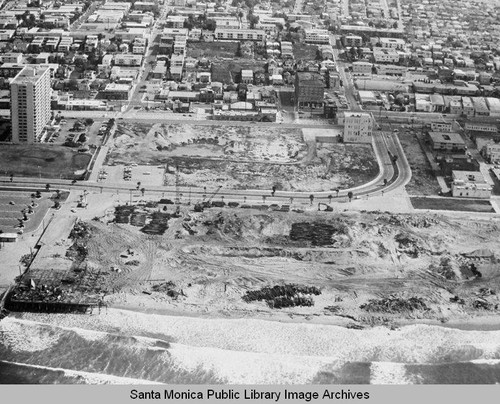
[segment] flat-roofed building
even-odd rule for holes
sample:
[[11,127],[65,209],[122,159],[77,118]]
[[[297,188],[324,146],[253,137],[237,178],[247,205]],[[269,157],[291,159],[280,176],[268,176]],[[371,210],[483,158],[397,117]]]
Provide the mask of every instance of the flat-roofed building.
[[370,113],[362,112],[344,112],[339,118],[339,123],[343,122],[344,126],[344,132],[343,136],[344,142],[353,143],[372,143],[373,123],[373,118]]
[[263,41],[265,38],[265,31],[261,30],[251,29],[234,29],[216,28],[215,33],[215,38],[218,40],[248,41]]
[[398,52],[394,49],[390,48],[374,48],[373,53],[373,57],[375,62],[378,63],[398,63],[400,58],[400,56]]
[[469,116],[474,116],[475,112],[474,107],[474,105],[471,98],[469,97],[462,97],[462,110],[464,115]]
[[114,57],[114,64],[118,66],[140,66],[142,62],[143,57],[142,55],[134,54],[116,54]]
[[22,58],[23,54],[21,53],[5,53],[0,55],[2,63],[11,63],[18,64],[22,62]]
[[480,132],[496,134],[498,132],[498,128],[497,125],[493,124],[487,124],[479,122],[466,122],[465,125],[465,130],[471,132]]
[[330,33],[328,30],[318,29],[306,29],[304,30],[305,34],[305,41],[306,43],[315,44],[330,44]]
[[103,92],[104,99],[112,100],[127,100],[130,96],[132,87],[128,84],[108,83]]
[[184,28],[184,23],[186,19],[184,16],[171,15],[167,17],[166,22],[166,27],[169,28],[179,29]]
[[363,39],[361,36],[355,35],[346,35],[342,37],[342,42],[345,47],[361,47],[363,44]]
[[313,72],[297,72],[295,76],[295,101],[299,109],[312,111],[315,110],[319,110],[323,111],[324,93],[325,84],[323,78],[319,73]]
[[490,199],[492,188],[485,180],[481,172],[471,171],[464,171],[452,170],[452,197],[458,197],[473,198]]
[[500,163],[500,144],[496,143],[490,143],[485,145],[482,151],[483,154],[486,159],[492,163],[496,164]]
[[373,64],[368,62],[361,61],[357,61],[352,63],[352,68],[353,74],[360,75],[371,75],[372,73]]
[[254,78],[254,74],[252,70],[242,70],[241,73],[241,82],[245,84],[253,84]]
[[406,44],[404,40],[403,39],[395,38],[381,38],[380,37],[379,42],[380,43],[382,48],[387,48],[399,50],[404,51],[406,48]]
[[15,143],[27,143],[31,144],[38,141],[44,130],[45,126],[50,121],[51,110],[50,105],[51,99],[50,68],[39,68],[30,66],[22,69],[16,77],[12,81],[10,86],[11,90],[11,107],[12,141]]
[[429,135],[433,149],[434,151],[441,152],[455,152],[453,153],[465,152],[466,148],[466,144],[461,135],[455,132],[434,132],[430,131]]

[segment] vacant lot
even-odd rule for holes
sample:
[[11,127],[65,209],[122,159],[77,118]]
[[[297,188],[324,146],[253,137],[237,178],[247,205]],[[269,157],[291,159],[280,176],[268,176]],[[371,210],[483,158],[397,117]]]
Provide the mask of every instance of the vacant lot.
[[475,199],[471,200],[466,199],[444,198],[432,198],[412,197],[410,199],[413,206],[416,209],[442,210],[459,211],[480,212],[491,213],[495,212],[491,204],[488,200],[479,200]]
[[175,184],[178,173],[179,186],[210,187],[222,186],[231,189],[270,189],[273,185],[279,190],[325,191],[359,185],[368,181],[377,175],[378,167],[371,146],[304,142],[301,129],[290,129],[249,126],[214,126],[146,124],[120,123],[114,137],[111,142],[106,164],[110,165],[134,163],[141,165],[166,165],[165,182],[169,185]]
[[16,145],[4,144],[0,149],[0,174],[7,175],[34,177],[51,178],[74,178],[75,171],[86,169],[91,158],[91,154],[81,153],[63,146],[35,144],[36,145]]
[[427,158],[418,141],[414,136],[408,133],[401,133],[399,136],[400,141],[412,171],[412,177],[406,188],[410,195],[437,195],[440,190],[441,189]]
[[316,59],[318,47],[315,45],[311,45],[299,43],[294,43],[293,46],[293,52],[295,60],[301,60],[299,59],[308,60],[314,60]]
[[240,75],[242,70],[252,70],[254,74],[259,73],[265,73],[265,67],[264,62],[256,61],[252,59],[238,59],[236,60],[217,63],[213,63],[212,68],[212,81],[219,81],[228,84],[232,82],[236,82],[236,83],[240,81]]
[[207,58],[211,59],[219,57],[224,58],[234,58],[236,54],[238,47],[238,42],[227,42],[217,41],[215,42],[189,42],[187,46],[187,56],[197,58],[207,57]]

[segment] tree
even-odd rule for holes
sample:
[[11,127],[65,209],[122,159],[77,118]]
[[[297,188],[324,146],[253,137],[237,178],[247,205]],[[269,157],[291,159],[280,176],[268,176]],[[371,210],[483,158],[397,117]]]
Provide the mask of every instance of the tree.
[[144,186],[142,189],[141,187],[141,191],[140,189],[142,196],[144,196],[145,190]]
[[45,187],[47,191],[50,191],[51,186],[48,182]]
[[336,197],[340,196],[339,195],[340,189],[338,188],[337,187],[335,191],[336,193]]
[[138,183],[137,181],[137,188],[135,189],[139,190],[141,185],[141,184],[140,180]]
[[278,187],[274,186],[272,187],[272,191],[271,195],[274,196],[277,188]]
[[331,204],[333,196],[330,194],[330,196],[329,194],[327,198],[329,199],[329,203]]
[[314,196],[312,193],[309,197],[310,201],[311,206],[314,200]]
[[351,202],[353,197],[353,192],[351,191],[349,191],[347,195],[349,199],[349,202]]

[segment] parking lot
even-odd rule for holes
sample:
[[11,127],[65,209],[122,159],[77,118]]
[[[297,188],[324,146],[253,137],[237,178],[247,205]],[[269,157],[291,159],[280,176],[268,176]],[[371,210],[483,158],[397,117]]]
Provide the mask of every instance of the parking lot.
[[142,183],[140,187],[157,186],[162,186],[163,183],[165,168],[160,166],[135,165],[131,166],[115,165],[117,166],[103,166],[101,172],[98,176],[98,182],[117,184],[129,184],[131,188],[136,187],[138,182]]
[[[47,211],[53,204],[49,196],[53,193],[43,192],[41,198],[37,199],[32,199],[30,191],[0,191],[0,230],[6,233],[16,232],[20,230],[19,226],[19,219],[23,218],[22,210],[26,209],[28,220],[23,222],[24,227],[22,232],[27,232],[35,230],[40,224]],[[28,213],[28,206],[30,205],[33,213]],[[31,206],[34,201],[35,206]]]

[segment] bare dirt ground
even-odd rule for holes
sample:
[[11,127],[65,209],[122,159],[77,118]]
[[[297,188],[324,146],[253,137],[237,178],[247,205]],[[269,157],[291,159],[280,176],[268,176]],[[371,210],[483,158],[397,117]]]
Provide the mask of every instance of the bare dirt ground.
[[416,138],[411,133],[400,133],[399,138],[412,171],[412,176],[410,181],[406,186],[408,193],[412,195],[437,195],[440,189],[440,186],[435,176],[427,158]]
[[301,130],[244,126],[229,127],[185,125],[169,125],[157,124],[153,125],[120,123],[110,146],[106,161],[106,165],[127,164],[133,162],[144,165],[165,165],[167,169],[165,179],[167,185],[175,184],[178,178],[180,186],[211,187],[220,186],[231,189],[270,189],[274,186],[279,190],[316,191],[324,191],[360,185],[369,181],[378,174],[378,165],[370,145],[348,145],[333,143],[304,142]]
[[[500,278],[497,264],[500,248],[496,241],[500,235],[500,225],[487,220],[469,221],[434,215],[413,215],[345,212],[336,216],[311,212],[302,214],[210,209],[200,213],[189,212],[169,219],[166,233],[160,236],[146,235],[133,226],[126,224],[105,224],[112,216],[91,223],[93,230],[87,259],[91,266],[105,271],[118,266],[122,271],[112,274],[117,293],[106,297],[109,303],[117,306],[219,316],[297,316],[326,322],[330,318],[342,319],[353,326],[380,324],[394,324],[403,319],[446,320],[498,313]],[[248,291],[285,284],[296,284],[319,288],[322,294],[312,297],[314,306],[272,309],[265,301],[244,302],[243,297]],[[411,298],[419,299],[416,308],[401,308],[404,302],[411,302]],[[370,310],[360,307],[373,299]]]

